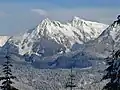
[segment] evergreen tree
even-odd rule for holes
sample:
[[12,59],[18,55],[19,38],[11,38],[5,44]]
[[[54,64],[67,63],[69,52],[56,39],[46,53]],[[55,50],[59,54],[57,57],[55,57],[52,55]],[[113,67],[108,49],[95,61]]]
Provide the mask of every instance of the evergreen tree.
[[120,25],[120,16],[119,14],[116,21],[113,21],[115,22],[111,25],[114,26],[116,24]]
[[70,88],[70,90],[74,90],[72,89],[78,86],[74,83],[75,79],[75,76],[72,71],[73,69],[71,66],[71,72],[70,72],[68,80],[65,86],[65,88]]
[[9,58],[10,60],[10,57],[6,55],[6,57],[5,55],[6,61],[3,65],[3,70],[4,76],[0,77],[0,81],[4,81],[2,82],[2,86],[0,86],[1,89],[4,90],[19,90],[17,89],[10,84],[13,84],[15,82],[12,82],[12,79],[15,79],[16,77],[12,75],[12,70],[11,72],[12,63],[11,65]]
[[120,50],[119,50],[114,53],[112,53],[112,55],[105,59],[108,65],[107,69],[105,69],[106,74],[103,76],[102,80],[110,79],[109,80],[109,81],[103,88],[103,90],[120,90]]

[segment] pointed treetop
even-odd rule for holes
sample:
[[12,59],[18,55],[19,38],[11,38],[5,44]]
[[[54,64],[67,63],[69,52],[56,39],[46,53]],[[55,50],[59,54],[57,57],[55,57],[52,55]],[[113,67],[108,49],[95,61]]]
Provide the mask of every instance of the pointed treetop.
[[117,19],[120,20],[120,15],[118,15]]

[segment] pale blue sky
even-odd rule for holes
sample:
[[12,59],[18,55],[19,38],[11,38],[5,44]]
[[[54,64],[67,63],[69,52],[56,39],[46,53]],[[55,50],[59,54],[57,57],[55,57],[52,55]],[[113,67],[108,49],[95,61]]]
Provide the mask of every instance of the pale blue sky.
[[120,12],[120,0],[0,0],[0,35],[15,35],[20,33],[21,32],[25,32],[27,28],[28,29],[32,28],[38,24],[43,19],[47,17],[53,20],[57,20],[64,21],[71,20],[73,16],[78,16],[81,18],[88,20],[96,21],[109,24],[112,23],[112,22]]

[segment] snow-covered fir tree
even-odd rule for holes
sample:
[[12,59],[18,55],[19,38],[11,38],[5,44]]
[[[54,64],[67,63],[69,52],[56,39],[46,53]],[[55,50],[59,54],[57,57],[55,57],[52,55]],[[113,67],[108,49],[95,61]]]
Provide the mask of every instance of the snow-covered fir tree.
[[77,86],[74,81],[75,81],[75,76],[72,71],[73,70],[72,66],[71,69],[68,80],[65,86],[66,88],[70,88],[70,90],[73,90],[76,86],[77,88]]
[[0,81],[3,81],[1,86],[0,87],[2,90],[19,90],[11,85],[11,84],[15,83],[11,80],[13,79],[17,78],[16,77],[12,75],[12,73],[11,69],[12,65],[9,59],[10,59],[10,57],[6,55],[5,58],[6,58],[6,62],[3,64],[3,68],[4,76],[2,76],[0,77]]

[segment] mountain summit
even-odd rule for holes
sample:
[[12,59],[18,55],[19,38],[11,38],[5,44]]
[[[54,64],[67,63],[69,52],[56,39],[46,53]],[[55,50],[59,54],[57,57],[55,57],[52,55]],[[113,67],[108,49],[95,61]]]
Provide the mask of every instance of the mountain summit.
[[107,25],[95,22],[87,21],[83,20],[78,17],[74,17],[72,20],[72,21],[66,23],[62,23],[58,21],[53,21],[47,18],[45,19],[38,25],[34,28],[30,30],[29,30],[22,35],[16,36],[11,37],[8,41],[4,46],[4,48],[8,47],[9,45],[10,50],[13,49],[18,53],[22,55],[26,54],[34,54],[32,53],[39,55],[42,53],[45,53],[45,55],[51,55],[55,54],[59,52],[66,52],[67,50],[71,50],[74,44],[85,44],[83,43],[90,41],[88,40],[93,40],[99,36],[107,26]]

